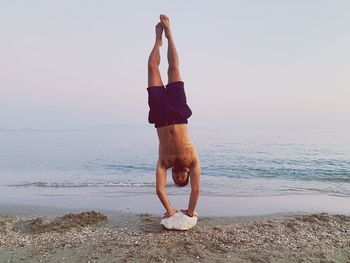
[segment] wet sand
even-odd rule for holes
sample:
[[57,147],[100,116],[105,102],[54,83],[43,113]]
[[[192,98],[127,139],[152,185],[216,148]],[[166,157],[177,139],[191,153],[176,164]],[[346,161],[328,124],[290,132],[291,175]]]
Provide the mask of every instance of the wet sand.
[[103,213],[92,211],[77,212],[57,210],[55,214],[34,210],[20,213],[13,211],[6,214],[1,209],[0,222],[0,262],[198,262],[350,262],[350,216],[321,213],[315,214],[274,215],[251,217],[228,217],[224,218],[200,217],[197,225],[194,229],[185,232],[171,231],[166,231],[159,225],[160,217],[148,214],[116,213]]

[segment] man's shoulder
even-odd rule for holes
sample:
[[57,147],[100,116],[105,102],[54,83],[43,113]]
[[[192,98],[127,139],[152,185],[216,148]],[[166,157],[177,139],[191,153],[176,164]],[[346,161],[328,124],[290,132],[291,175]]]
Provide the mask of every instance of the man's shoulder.
[[160,157],[158,157],[157,166],[158,167],[163,169],[167,169],[164,159]]

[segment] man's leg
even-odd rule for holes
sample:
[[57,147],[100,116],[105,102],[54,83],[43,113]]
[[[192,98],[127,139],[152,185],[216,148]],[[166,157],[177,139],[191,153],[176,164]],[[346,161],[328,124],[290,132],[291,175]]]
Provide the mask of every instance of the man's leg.
[[169,66],[168,69],[168,83],[176,82],[181,80],[179,69],[179,60],[177,52],[173,38],[170,26],[169,18],[168,17],[164,15],[160,15],[161,24],[162,24],[165,34],[165,35],[168,40],[168,50],[167,54]]
[[163,28],[160,22],[156,26],[156,38],[155,43],[148,60],[148,87],[157,86],[163,86],[163,84],[160,73],[159,69],[160,59],[160,52],[159,50],[162,44],[162,38]]

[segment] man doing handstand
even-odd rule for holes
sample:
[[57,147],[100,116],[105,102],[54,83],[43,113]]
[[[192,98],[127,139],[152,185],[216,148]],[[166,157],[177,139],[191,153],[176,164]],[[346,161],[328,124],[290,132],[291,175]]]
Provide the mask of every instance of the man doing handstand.
[[[179,69],[179,60],[172,34],[168,17],[164,15],[160,15],[160,22],[155,26],[156,38],[155,43],[148,60],[148,102],[150,109],[148,117],[149,123],[154,123],[157,130],[159,141],[159,156],[156,167],[156,191],[159,198],[166,210],[165,216],[169,217],[173,216],[176,212],[172,207],[166,194],[165,189],[167,174],[167,169],[172,168],[172,177],[176,185],[180,187],[186,186],[190,180],[191,190],[188,207],[185,211],[187,215],[192,217],[195,213],[195,209],[199,195],[200,175],[200,162],[194,146],[190,140],[187,127],[187,119],[193,114],[187,103],[184,88],[184,83],[181,79]],[[168,83],[165,87],[162,81],[159,69],[160,59],[160,48],[162,45],[162,38],[163,30],[168,41],[168,48],[167,55],[169,67],[168,68]]]

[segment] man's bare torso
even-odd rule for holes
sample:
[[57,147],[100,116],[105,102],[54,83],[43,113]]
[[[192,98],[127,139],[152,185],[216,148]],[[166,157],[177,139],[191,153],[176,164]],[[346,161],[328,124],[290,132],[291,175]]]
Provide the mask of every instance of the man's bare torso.
[[157,132],[159,140],[159,160],[167,169],[174,166],[175,160],[179,160],[188,167],[191,165],[196,156],[196,153],[193,145],[190,140],[188,132],[187,124],[173,124],[163,127],[157,128]]

